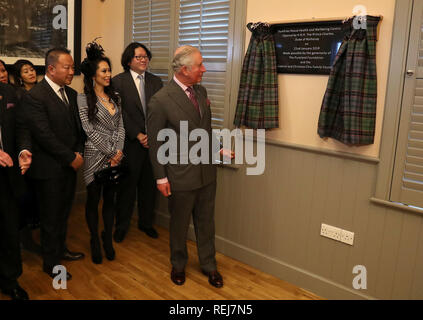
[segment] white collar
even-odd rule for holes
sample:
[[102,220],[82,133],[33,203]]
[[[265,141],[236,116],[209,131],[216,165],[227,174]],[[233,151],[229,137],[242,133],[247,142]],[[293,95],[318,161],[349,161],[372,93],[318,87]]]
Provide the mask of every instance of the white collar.
[[[131,69],[130,68],[130,72],[132,77],[134,81],[137,79],[140,74],[139,74]],[[144,75],[145,78],[145,72],[142,74],[140,75]]]
[[181,87],[184,92],[187,90],[188,86],[187,86],[178,80],[176,76],[174,74],[173,80]]
[[54,92],[58,93],[60,88],[63,88],[57,84],[52,80],[47,76],[49,75],[45,75],[45,78],[47,82],[51,87],[54,91]]

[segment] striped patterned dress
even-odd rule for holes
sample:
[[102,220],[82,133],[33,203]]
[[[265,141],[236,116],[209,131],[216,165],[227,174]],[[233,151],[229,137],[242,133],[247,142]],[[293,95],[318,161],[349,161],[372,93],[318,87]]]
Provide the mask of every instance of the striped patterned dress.
[[84,151],[84,168],[83,170],[84,180],[87,186],[94,181],[94,173],[104,168],[108,167],[110,159],[116,155],[117,150],[123,151],[125,134],[121,110],[113,101],[116,109],[115,115],[111,115],[104,105],[97,99],[97,105],[98,111],[94,121],[90,122],[88,118],[88,108],[87,99],[85,94],[79,94],[77,100],[80,118],[82,123],[83,130],[85,131],[87,138]]

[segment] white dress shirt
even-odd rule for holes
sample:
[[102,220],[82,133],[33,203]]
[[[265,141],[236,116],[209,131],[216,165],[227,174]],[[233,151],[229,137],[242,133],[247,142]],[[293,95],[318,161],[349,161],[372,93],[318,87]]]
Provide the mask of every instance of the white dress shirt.
[[[63,101],[60,91],[59,91],[62,87],[57,84],[53,81],[46,75],[45,74],[45,79],[50,86],[59,98]],[[66,93],[66,90],[64,90],[64,94],[67,100],[69,101],[69,99]]]

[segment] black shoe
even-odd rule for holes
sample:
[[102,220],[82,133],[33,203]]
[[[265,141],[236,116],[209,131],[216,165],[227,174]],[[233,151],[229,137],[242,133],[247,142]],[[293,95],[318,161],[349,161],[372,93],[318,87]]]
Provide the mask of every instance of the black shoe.
[[93,263],[97,264],[101,264],[102,262],[102,255],[100,243],[98,236],[94,237],[92,237],[90,242],[91,248],[91,256]]
[[18,285],[16,285],[16,287],[12,289],[3,289],[1,290],[3,294],[8,296],[13,300],[29,300],[29,298],[27,292],[22,288]]
[[103,241],[103,247],[105,251],[106,258],[111,261],[115,259],[115,251],[113,247],[112,237],[110,233],[110,237],[106,237],[106,235],[105,231],[103,231],[101,236]]
[[174,268],[172,268],[171,275],[171,280],[177,285],[183,285],[185,282],[185,272],[184,270],[180,271],[178,271]]
[[[44,268],[43,271],[47,274],[53,279],[59,275],[61,273],[53,273],[53,269],[49,268]],[[70,280],[72,279],[72,275],[68,272],[66,272],[66,280]]]
[[62,257],[62,260],[70,261],[74,261],[79,260],[84,258],[86,256],[82,253],[78,252],[72,252],[70,251],[66,248]]
[[153,227],[147,228],[143,228],[145,227],[138,226],[138,229],[144,232],[150,237],[156,239],[159,237],[158,233]]
[[209,283],[213,286],[217,288],[219,288],[223,287],[223,278],[220,273],[216,270],[215,270],[211,272],[207,272],[203,270],[202,269],[203,274],[207,276],[208,276]]
[[126,234],[127,233],[121,230],[115,230],[114,235],[113,237],[115,242],[120,243],[124,240]]

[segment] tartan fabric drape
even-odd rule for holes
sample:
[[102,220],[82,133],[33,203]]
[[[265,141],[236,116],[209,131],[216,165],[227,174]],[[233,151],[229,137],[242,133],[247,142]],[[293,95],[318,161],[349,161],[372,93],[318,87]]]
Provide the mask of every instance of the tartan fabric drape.
[[278,113],[279,109],[278,102],[278,89],[275,46],[273,35],[269,26],[259,23],[254,25],[250,22],[247,26],[252,33],[252,35],[246,55],[244,60],[238,96],[236,112],[234,120],[234,124],[238,127],[243,126],[256,129],[264,129],[277,128],[279,125],[279,120]]
[[354,18],[349,19],[346,23],[347,29],[347,34],[338,52],[332,67],[327,87],[322,104],[318,124],[318,133],[322,138],[331,137],[349,145],[361,145],[372,144],[374,140],[376,112],[377,92],[376,54],[377,27],[380,17],[366,16],[367,29],[354,29]]

